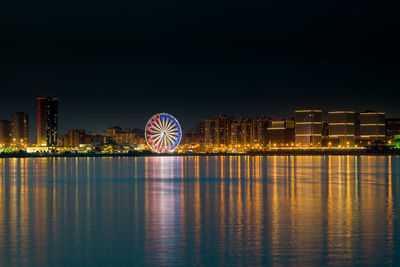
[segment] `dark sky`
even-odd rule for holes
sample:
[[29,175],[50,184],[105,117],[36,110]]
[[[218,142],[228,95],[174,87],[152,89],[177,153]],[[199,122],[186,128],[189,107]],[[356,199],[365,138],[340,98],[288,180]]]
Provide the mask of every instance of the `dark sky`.
[[60,125],[62,133],[71,128],[83,128],[99,131],[113,125],[142,128],[149,117],[156,112],[168,112],[174,114],[186,129],[205,117],[212,117],[220,113],[236,116],[253,116],[262,115],[284,117],[291,115],[296,108],[321,108],[325,111],[339,109],[387,111],[389,117],[400,117],[400,109],[396,95],[400,82],[399,73],[400,45],[398,8],[383,1],[302,1],[298,0],[266,1],[175,1],[171,0],[121,1],[54,1],[2,0],[0,4],[0,84],[2,100],[0,119],[8,119],[13,111],[25,111],[30,113],[32,130],[35,125],[35,96],[60,96]]

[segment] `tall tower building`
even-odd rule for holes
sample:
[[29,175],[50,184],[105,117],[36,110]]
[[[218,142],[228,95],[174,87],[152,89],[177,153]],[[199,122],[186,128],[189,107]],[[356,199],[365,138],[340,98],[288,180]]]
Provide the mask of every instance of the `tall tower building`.
[[13,114],[12,115],[11,128],[11,132],[12,142],[16,144],[23,144],[27,145],[29,141],[29,137],[28,118],[28,114],[23,112],[17,112]]
[[329,139],[337,141],[336,143],[342,146],[353,146],[355,141],[355,111],[334,111],[328,113],[329,119]]
[[317,147],[322,145],[322,110],[296,110],[295,113],[295,142],[297,146],[310,147]]
[[41,146],[56,146],[58,142],[58,102],[59,98],[53,98],[37,97],[37,114],[38,118],[37,133],[37,144]]

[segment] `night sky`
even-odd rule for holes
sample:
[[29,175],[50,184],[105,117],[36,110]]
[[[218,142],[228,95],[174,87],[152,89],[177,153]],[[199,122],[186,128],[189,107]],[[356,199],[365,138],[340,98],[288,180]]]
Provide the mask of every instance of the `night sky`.
[[0,84],[2,100],[0,119],[9,119],[12,112],[23,111],[29,112],[32,134],[36,126],[35,101],[36,96],[60,96],[60,120],[61,134],[71,128],[83,128],[98,132],[110,126],[143,127],[149,117],[158,112],[169,112],[176,116],[185,129],[206,117],[213,117],[219,114],[254,117],[260,115],[287,117],[297,108],[320,108],[326,111],[338,109],[387,111],[388,117],[400,117],[400,109],[396,95],[400,82],[399,70],[400,46],[398,8],[379,1],[289,1],[187,1],[53,1],[2,0],[0,4]]

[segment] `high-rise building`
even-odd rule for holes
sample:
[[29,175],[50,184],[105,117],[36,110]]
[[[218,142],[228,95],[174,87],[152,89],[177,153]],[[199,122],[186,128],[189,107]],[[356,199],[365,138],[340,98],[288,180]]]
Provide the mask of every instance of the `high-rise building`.
[[373,145],[371,144],[381,143],[385,141],[385,112],[380,112],[366,111],[368,112],[363,112],[359,114],[360,128],[360,139],[362,145]]
[[27,145],[29,141],[29,137],[28,118],[28,114],[23,112],[17,112],[12,115],[11,128],[11,134],[12,142],[16,144],[23,144]]
[[204,119],[204,141],[206,148],[223,146],[227,146],[230,144],[231,126],[233,119],[231,116],[220,115],[216,118],[212,119]]
[[11,143],[11,122],[7,120],[0,120],[0,145],[7,145]]
[[253,145],[255,145],[261,147],[267,144],[267,131],[268,125],[271,119],[264,116],[259,116],[261,117],[258,117],[252,121],[252,128],[253,126],[252,133],[253,134],[252,141]]
[[195,134],[199,136],[199,141],[198,145],[199,143],[202,150],[204,147],[204,132],[205,134],[204,122],[199,122],[201,123],[197,123],[195,129]]
[[213,146],[214,142],[215,122],[213,119],[205,119],[204,122],[204,144],[206,148],[212,146]]
[[231,126],[230,140],[229,144],[233,146],[237,146],[239,145],[244,147],[247,146],[252,146],[253,144],[253,121],[249,119],[244,118],[240,118],[232,121]]
[[57,146],[58,142],[58,102],[59,98],[55,98],[37,97],[37,114],[38,118],[37,133],[37,144],[41,146]]
[[231,126],[233,119],[232,117],[224,115],[221,115],[216,118],[215,119],[215,125],[214,134],[215,138],[214,139],[214,145],[218,147],[219,146],[224,146],[222,145],[228,146],[230,142]]
[[391,140],[395,138],[393,137],[396,135],[400,135],[400,118],[392,118],[390,119],[386,119],[385,123],[386,137],[387,140]]
[[295,113],[295,140],[296,146],[311,147],[316,147],[322,145],[322,110],[296,110]]
[[329,142],[342,146],[353,146],[355,141],[355,111],[333,111],[328,113],[328,124]]

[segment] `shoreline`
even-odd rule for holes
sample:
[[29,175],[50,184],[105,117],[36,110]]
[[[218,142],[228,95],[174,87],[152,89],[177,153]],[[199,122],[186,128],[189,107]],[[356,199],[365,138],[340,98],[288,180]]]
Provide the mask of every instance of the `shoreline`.
[[191,156],[325,156],[338,155],[346,156],[344,155],[361,156],[377,156],[400,155],[400,149],[392,149],[385,147],[380,147],[378,148],[354,149],[345,149],[341,150],[333,149],[320,149],[288,150],[284,149],[280,150],[258,151],[254,151],[243,153],[226,153],[222,152],[216,153],[156,153],[148,151],[140,152],[116,153],[28,153],[22,152],[12,153],[1,153],[0,158],[42,158],[65,157],[149,157],[172,156],[184,156],[182,157]]

